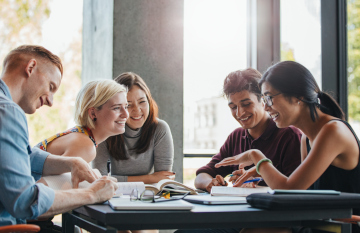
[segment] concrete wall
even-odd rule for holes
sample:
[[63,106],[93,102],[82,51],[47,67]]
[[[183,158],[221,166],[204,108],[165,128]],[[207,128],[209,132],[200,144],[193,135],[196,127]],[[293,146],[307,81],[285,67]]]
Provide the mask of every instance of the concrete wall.
[[[159,117],[167,122],[171,129],[174,141],[175,156],[173,169],[176,173],[176,180],[182,181],[183,153],[183,0],[109,0],[105,1],[93,0],[84,2],[83,62],[83,73],[82,78],[83,82],[89,81],[100,75],[106,79],[111,73],[114,78],[123,72],[130,71],[137,73],[143,78],[149,87],[153,96],[159,107]],[[93,27],[101,28],[103,35],[96,31]],[[111,56],[109,52],[109,42],[112,41]],[[107,65],[112,64],[111,68]]]

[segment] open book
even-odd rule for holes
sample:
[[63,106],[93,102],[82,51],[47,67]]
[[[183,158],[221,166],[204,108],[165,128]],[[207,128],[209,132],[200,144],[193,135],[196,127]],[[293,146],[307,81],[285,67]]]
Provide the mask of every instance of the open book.
[[169,191],[172,193],[186,193],[190,191],[190,194],[195,195],[199,194],[198,193],[195,189],[176,181],[168,179],[164,179],[154,184],[145,184],[145,189],[154,191],[155,194],[157,194],[163,191]]
[[236,187],[218,186],[213,186],[211,190],[211,195],[214,196],[247,196],[254,193],[266,193],[271,190],[269,187],[263,186],[258,186],[255,188],[246,188]]

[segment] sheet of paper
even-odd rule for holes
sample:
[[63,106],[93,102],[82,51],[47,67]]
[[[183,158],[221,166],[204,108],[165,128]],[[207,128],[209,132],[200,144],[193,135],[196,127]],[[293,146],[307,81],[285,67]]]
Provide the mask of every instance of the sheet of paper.
[[[71,177],[71,173],[69,171],[68,173],[64,173],[59,175],[47,176],[41,177],[44,179],[48,186],[55,190],[65,190],[72,189]],[[90,183],[86,182],[88,181],[84,181],[79,183],[79,188],[85,188],[89,187]],[[93,170],[97,175],[101,177],[101,175],[98,169],[93,169]]]
[[[65,190],[72,189],[71,178],[71,174],[69,171],[68,173],[64,173],[59,175],[49,176],[47,176],[43,177],[48,186],[55,190]],[[145,190],[145,186],[143,182],[119,182],[117,183],[119,187],[116,191],[114,195],[121,196],[122,194],[129,195],[130,195],[133,189],[137,189],[138,191],[138,195],[139,195]],[[90,186],[90,185],[91,184],[86,181],[82,181],[84,182],[79,183],[79,188],[86,188]],[[93,169],[96,174],[97,172],[97,175],[102,176],[101,175],[98,169]]]
[[116,191],[115,194],[116,195],[122,194],[126,195],[130,195],[132,191],[132,190],[137,189],[138,191],[138,195],[139,195],[145,190],[145,186],[143,182],[119,182],[117,183],[119,187]]

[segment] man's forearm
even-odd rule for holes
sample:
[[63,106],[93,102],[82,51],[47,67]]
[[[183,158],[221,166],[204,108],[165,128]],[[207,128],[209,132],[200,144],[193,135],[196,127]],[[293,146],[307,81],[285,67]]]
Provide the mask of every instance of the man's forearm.
[[195,186],[197,189],[206,190],[207,187],[210,182],[212,181],[213,177],[210,175],[206,173],[200,173],[200,175],[199,173],[195,179]]
[[73,157],[67,157],[56,155],[48,154],[50,155],[46,158],[43,169],[43,176],[46,175],[54,175],[61,174],[66,172],[70,172],[72,167],[73,163],[75,163],[77,158]]
[[95,202],[94,194],[92,193],[87,189],[69,189],[71,190],[57,191],[55,193],[55,197],[54,202],[50,208],[47,212],[40,216],[40,218],[53,216],[57,214],[63,213],[84,205],[89,204],[91,204]]

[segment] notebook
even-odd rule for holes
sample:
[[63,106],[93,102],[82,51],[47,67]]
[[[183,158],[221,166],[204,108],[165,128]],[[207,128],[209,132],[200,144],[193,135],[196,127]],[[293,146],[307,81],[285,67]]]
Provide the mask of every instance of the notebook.
[[194,207],[193,206],[192,204],[183,200],[168,201],[153,203],[144,202],[140,201],[130,201],[130,197],[128,196],[124,196],[120,198],[113,198],[108,201],[111,208],[115,210],[190,210]]
[[214,196],[233,196],[244,197],[254,193],[266,193],[271,190],[269,187],[262,186],[258,186],[255,188],[245,188],[237,187],[217,186],[213,186],[211,190],[211,195]]
[[239,197],[225,196],[227,197],[221,196],[201,195],[197,195],[195,196],[188,196],[183,200],[185,200],[192,203],[210,205],[217,205],[236,204],[247,204],[246,197]]

